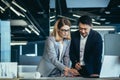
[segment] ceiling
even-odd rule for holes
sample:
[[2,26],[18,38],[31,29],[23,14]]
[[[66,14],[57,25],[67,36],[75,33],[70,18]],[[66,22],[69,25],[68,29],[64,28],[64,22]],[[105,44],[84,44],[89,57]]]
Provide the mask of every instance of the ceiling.
[[0,14],[1,14],[0,19],[3,20],[9,20],[11,24],[11,41],[27,41],[31,42],[43,40],[49,35],[49,0],[1,0],[0,3],[0,8],[1,6],[4,10],[1,9],[1,13]]
[[[54,15],[54,13],[58,16],[56,17],[60,17],[64,16],[70,19],[72,23],[72,25],[76,25],[76,24],[78,17],[82,16],[83,15],[88,15],[92,17],[93,21],[93,25],[98,26],[116,26],[114,27],[118,30],[116,31],[120,31],[119,26],[120,28],[120,0],[58,0],[56,1],[56,5],[54,5],[54,0],[51,0],[50,4],[51,12],[53,12],[49,15],[52,16]],[[54,22],[54,20],[53,22],[51,18],[52,24],[53,26]]]
[[[119,30],[120,32],[120,0],[1,0],[0,3],[0,19],[3,20],[10,20],[11,24],[11,40],[14,41],[37,41],[44,40],[49,34],[49,26],[53,26],[55,22],[56,19],[63,16],[68,18],[72,23],[72,25],[76,25],[77,20],[79,16],[86,15],[87,15],[91,16],[93,20],[93,24],[99,26],[115,26],[118,32]],[[23,9],[19,8],[21,7],[16,6],[16,4],[21,6]],[[26,30],[29,29],[30,31]],[[13,9],[14,7],[14,11]],[[17,14],[16,12],[17,10]]]

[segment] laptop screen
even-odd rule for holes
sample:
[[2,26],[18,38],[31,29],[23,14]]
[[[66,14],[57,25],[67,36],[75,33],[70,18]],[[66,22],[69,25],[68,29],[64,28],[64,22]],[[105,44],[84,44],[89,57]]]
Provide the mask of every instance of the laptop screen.
[[118,56],[104,56],[104,57],[101,70],[100,74],[100,78],[109,77],[119,77],[120,73],[120,57]]

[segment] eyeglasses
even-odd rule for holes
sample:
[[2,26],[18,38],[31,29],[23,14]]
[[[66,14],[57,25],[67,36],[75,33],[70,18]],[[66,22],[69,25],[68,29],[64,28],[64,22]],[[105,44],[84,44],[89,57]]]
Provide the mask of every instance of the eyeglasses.
[[69,29],[59,29],[63,32],[69,32],[71,30]]
[[86,28],[79,28],[80,31],[84,31],[82,30],[86,31],[88,29]]

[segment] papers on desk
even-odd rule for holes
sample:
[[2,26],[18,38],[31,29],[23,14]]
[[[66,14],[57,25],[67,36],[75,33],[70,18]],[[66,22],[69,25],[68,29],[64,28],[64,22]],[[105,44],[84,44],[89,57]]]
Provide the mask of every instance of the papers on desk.
[[24,73],[19,73],[19,78],[30,79],[28,78],[33,79],[37,79],[41,78],[41,74],[38,72],[22,72]]
[[0,78],[17,78],[17,63],[15,62],[0,62]]

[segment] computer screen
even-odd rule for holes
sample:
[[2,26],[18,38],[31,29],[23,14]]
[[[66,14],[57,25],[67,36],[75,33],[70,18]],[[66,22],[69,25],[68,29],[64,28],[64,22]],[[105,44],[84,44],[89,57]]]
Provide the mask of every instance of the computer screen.
[[104,37],[104,55],[109,55],[120,56],[120,34],[106,34]]

